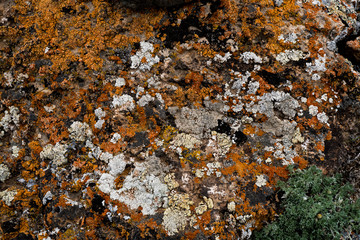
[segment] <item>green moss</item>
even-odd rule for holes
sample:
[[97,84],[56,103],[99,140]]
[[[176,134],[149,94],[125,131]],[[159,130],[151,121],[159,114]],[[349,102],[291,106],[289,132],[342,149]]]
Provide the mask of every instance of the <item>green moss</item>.
[[297,239],[338,239],[342,236],[350,235],[353,232],[359,231],[360,227],[360,201],[354,201],[349,197],[353,191],[353,187],[349,184],[342,185],[340,176],[329,177],[322,174],[321,170],[314,166],[304,170],[292,171],[291,176],[287,182],[279,182],[278,185],[282,191],[284,191],[283,202],[284,212],[279,216],[277,220],[263,228],[262,231],[254,233],[254,239]]

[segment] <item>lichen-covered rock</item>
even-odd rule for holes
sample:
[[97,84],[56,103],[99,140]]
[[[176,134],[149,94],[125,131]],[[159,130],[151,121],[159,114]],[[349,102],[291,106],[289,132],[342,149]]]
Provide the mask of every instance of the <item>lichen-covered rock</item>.
[[172,1],[112,1],[92,0],[70,1],[28,0],[0,1],[0,101],[0,181],[3,187],[0,194],[1,235],[5,239],[196,239],[249,239],[254,231],[279,215],[278,202],[283,200],[277,192],[277,182],[288,178],[288,167],[303,169],[310,165],[318,165],[326,172],[342,172],[358,188],[354,198],[359,196],[359,98],[359,18],[356,3],[346,0],[308,1],[264,0]]

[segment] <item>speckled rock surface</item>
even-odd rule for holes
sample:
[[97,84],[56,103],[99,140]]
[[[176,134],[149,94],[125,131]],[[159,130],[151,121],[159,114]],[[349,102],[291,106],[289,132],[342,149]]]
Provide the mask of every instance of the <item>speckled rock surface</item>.
[[315,163],[327,173],[341,172],[359,191],[360,187],[360,131],[359,62],[358,14],[355,1],[339,0],[316,1],[253,0],[173,1],[181,5],[167,7],[171,1],[155,1],[155,5],[133,6],[136,2],[95,0],[26,0],[8,1],[0,1],[0,226],[2,239],[249,239],[254,231],[273,219],[280,212],[276,181],[287,179],[289,165],[302,169]]

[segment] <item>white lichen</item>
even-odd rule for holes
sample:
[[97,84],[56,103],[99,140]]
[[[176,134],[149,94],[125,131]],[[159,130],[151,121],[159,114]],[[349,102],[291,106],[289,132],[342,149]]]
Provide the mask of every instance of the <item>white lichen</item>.
[[243,75],[238,72],[234,72],[234,75],[237,76],[233,79],[235,80],[232,86],[232,89],[236,89],[241,90],[245,85],[248,81],[249,77],[250,79],[251,73],[248,71],[246,71],[245,75]]
[[167,207],[167,202],[168,188],[166,184],[162,182],[164,171],[167,171],[167,168],[164,168],[157,157],[153,156],[149,157],[147,161],[142,163],[136,162],[134,163],[135,167],[131,173],[126,177],[121,188],[116,190],[115,185],[115,176],[112,174],[119,174],[125,168],[126,164],[121,155],[118,159],[110,160],[109,166],[110,168],[110,173],[106,173],[102,174],[98,182],[98,186],[101,191],[107,194],[109,194],[111,199],[120,201],[127,205],[131,209],[137,209],[141,206],[143,215],[154,215],[159,207]]
[[19,110],[17,107],[11,106],[10,105],[9,110],[5,110],[4,114],[5,113],[0,122],[0,126],[2,126],[5,132],[9,131],[14,129],[14,125],[17,126],[19,125],[20,117]]
[[296,43],[298,36],[297,38],[297,34],[293,33],[289,33],[291,34],[284,34],[286,35],[281,34],[278,38],[279,42],[280,41],[282,40],[285,43]]
[[212,199],[205,196],[203,196],[203,198],[205,202],[206,203],[208,208],[211,209],[214,207],[214,203]]
[[102,153],[102,152],[99,146],[95,146],[90,140],[87,140],[85,146],[86,147],[90,149],[89,153],[88,154],[89,158],[92,158],[99,159]]
[[196,169],[195,174],[196,177],[201,178],[205,175],[205,173],[203,169]]
[[143,107],[149,103],[149,102],[154,101],[155,98],[148,94],[147,94],[145,95],[144,95],[139,99],[138,104],[139,106]]
[[102,152],[99,157],[101,161],[103,161],[107,163],[112,159],[114,158],[113,154],[112,154],[108,152]]
[[9,178],[11,174],[9,168],[4,164],[0,164],[0,182],[4,182],[5,180],[9,179]]
[[[158,56],[152,57],[152,52],[154,51],[154,47],[151,43],[142,41],[141,43],[140,41],[140,50],[136,52],[135,56],[131,56],[131,69],[138,69],[142,71],[149,70],[150,70],[152,66],[160,61],[160,59]],[[142,60],[145,59],[145,62]]]
[[19,154],[20,148],[16,146],[13,146],[12,149],[12,157],[14,158],[18,158],[19,156]]
[[297,144],[295,143],[300,143],[304,142],[304,138],[301,134],[300,129],[301,128],[297,127],[293,135],[292,142],[292,143]]
[[310,105],[309,108],[309,114],[313,115],[311,116],[316,116],[318,113],[318,107],[313,105]]
[[260,85],[261,84],[257,81],[251,81],[250,83],[249,81],[247,94],[256,94],[257,91]]
[[279,7],[283,4],[283,0],[274,0],[275,5],[278,7]]
[[323,55],[325,56],[318,56],[317,60],[316,58],[313,64],[311,63],[306,63],[307,68],[306,71],[310,73],[310,74],[315,71],[316,72],[323,72],[327,70],[326,65],[326,54]]
[[284,65],[285,64],[291,61],[298,61],[305,58],[306,56],[302,51],[298,50],[290,49],[292,50],[285,50],[285,51],[280,53],[276,56],[276,60],[280,62],[280,63]]
[[296,99],[295,99],[288,93],[280,91],[273,91],[269,93],[266,93],[260,97],[260,101],[256,102],[251,102],[246,105],[246,110],[250,112],[255,113],[260,112],[258,113],[265,114],[269,119],[275,116],[274,108],[279,110],[285,115],[291,118],[294,118],[297,112],[296,109],[300,106]]
[[236,105],[231,106],[231,109],[236,113],[241,112],[243,110],[244,104],[240,102],[238,103],[234,104]]
[[165,210],[162,224],[164,228],[170,236],[174,235],[180,231],[184,230],[186,225],[187,225],[187,219],[188,217],[186,213],[180,209],[173,208],[169,208]]
[[313,73],[311,78],[313,81],[317,81],[321,79],[320,75],[315,73],[314,75]]
[[94,127],[98,129],[101,129],[103,125],[105,122],[105,120],[101,119],[99,120],[95,123]]
[[195,207],[195,213],[198,215],[200,215],[207,211],[208,208],[206,203],[202,201],[201,201],[197,207]]
[[60,166],[67,163],[67,159],[65,156],[65,155],[67,151],[67,144],[62,144],[58,142],[57,142],[55,146],[51,144],[46,145],[40,154],[40,158],[44,160],[44,159],[48,159],[52,161],[52,165],[53,164],[56,166]]
[[47,205],[45,204],[53,199],[53,193],[52,195],[51,191],[50,191],[46,192],[46,193],[42,200],[43,205]]
[[125,157],[123,154],[119,154],[110,159],[109,164],[110,171],[109,172],[111,175],[116,176],[122,173],[125,169],[127,162],[125,161]]
[[323,112],[319,113],[318,112],[317,117],[318,121],[325,124],[328,123],[329,117]]
[[175,122],[180,131],[184,131],[185,133],[189,133],[198,135],[201,137],[205,131],[210,129],[216,127],[218,123],[218,119],[221,119],[221,114],[217,112],[213,111],[208,111],[204,109],[198,108],[200,109],[192,109],[187,107],[183,107],[180,111],[175,113]]
[[44,106],[45,111],[49,113],[51,113],[55,110],[56,106],[55,105],[52,105],[48,106]]
[[212,153],[215,158],[215,160],[217,160],[221,157],[225,155],[229,150],[233,143],[231,139],[227,134],[223,133],[219,133],[215,131],[212,131],[211,134],[211,139],[209,139],[209,143],[207,145],[208,148],[211,148]]
[[256,176],[256,181],[255,185],[259,187],[261,187],[266,186],[267,182],[267,180],[265,176],[266,175],[261,174],[263,175],[260,175]]
[[17,193],[17,191],[15,190],[10,190],[6,189],[6,190],[0,192],[0,199],[5,202],[6,205],[10,206],[12,201],[14,200],[15,196]]
[[210,162],[212,163],[207,163],[206,166],[206,170],[204,169],[205,170],[207,175],[210,176],[211,174],[215,174],[217,176],[215,177],[220,177],[222,175],[220,170],[222,166],[220,162]]
[[256,55],[255,53],[251,52],[245,52],[240,55],[240,58],[244,63],[249,64],[250,62],[251,61],[255,63],[262,63],[262,58]]
[[102,108],[97,108],[94,112],[97,118],[98,117],[100,119],[104,118],[106,116],[106,112],[101,109]]
[[234,212],[236,208],[236,205],[234,201],[232,201],[228,203],[227,206],[227,207],[230,212]]
[[110,142],[114,144],[116,144],[117,143],[120,138],[121,140],[121,135],[118,133],[114,133],[114,134],[111,139]]
[[116,77],[115,83],[115,87],[120,87],[125,86],[126,82],[124,78],[118,77],[117,79]]
[[164,180],[167,185],[169,189],[170,190],[174,189],[178,187],[179,187],[179,183],[175,180],[175,173],[171,173],[167,174],[164,178]]
[[69,129],[70,134],[69,137],[74,140],[77,141],[83,142],[86,140],[91,138],[93,134],[92,133],[91,129],[87,123],[83,123],[79,121],[74,121],[76,122],[73,122]]
[[216,54],[214,58],[214,62],[215,61],[222,63],[226,62],[227,60],[231,58],[232,54],[229,52],[228,52],[223,56],[219,54]]
[[19,73],[15,78],[11,72],[12,71],[7,71],[9,72],[4,72],[3,77],[4,75],[5,81],[6,79],[5,85],[9,87],[13,86],[13,84],[20,83],[24,82],[25,79],[29,78],[28,74],[24,73]]
[[134,99],[129,95],[125,94],[120,96],[115,95],[113,98],[113,99],[112,103],[115,108],[119,108],[121,110],[126,110],[131,111],[135,108],[135,104]]
[[14,81],[14,78],[11,72],[12,71],[7,71],[9,72],[4,72],[3,75],[4,79],[5,77],[6,83],[5,82],[6,86],[10,87]]

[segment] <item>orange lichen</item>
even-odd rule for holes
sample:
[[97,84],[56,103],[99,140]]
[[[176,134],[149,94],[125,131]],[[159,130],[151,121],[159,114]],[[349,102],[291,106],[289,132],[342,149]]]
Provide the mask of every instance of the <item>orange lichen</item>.
[[138,224],[138,227],[141,231],[141,237],[143,237],[144,238],[154,236],[148,231],[152,230],[160,228],[159,227],[159,225],[155,222],[153,218],[151,218],[145,222]]
[[39,155],[42,150],[42,148],[39,142],[37,141],[31,141],[28,145],[31,150],[33,155],[32,157],[34,158],[35,156],[39,156]]
[[49,135],[49,140],[54,144],[58,142],[67,137],[68,137],[69,134],[66,127],[65,126],[64,122],[57,118],[53,117],[42,117],[40,120],[41,123],[40,128],[43,132]]
[[324,146],[323,142],[317,142],[315,148],[316,150],[320,152],[324,152],[325,148],[325,144]]

